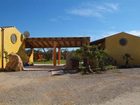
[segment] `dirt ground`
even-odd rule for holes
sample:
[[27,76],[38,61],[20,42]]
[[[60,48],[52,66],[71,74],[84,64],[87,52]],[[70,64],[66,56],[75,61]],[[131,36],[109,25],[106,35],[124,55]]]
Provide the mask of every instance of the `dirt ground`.
[[79,74],[81,73],[75,74],[67,74],[59,76],[51,76],[51,72],[45,71],[44,70],[40,71],[33,71],[11,72],[0,72],[0,105],[140,105],[140,68],[134,68],[132,69],[119,69],[121,70],[115,72],[113,71],[109,71],[105,73],[101,74],[83,75]]

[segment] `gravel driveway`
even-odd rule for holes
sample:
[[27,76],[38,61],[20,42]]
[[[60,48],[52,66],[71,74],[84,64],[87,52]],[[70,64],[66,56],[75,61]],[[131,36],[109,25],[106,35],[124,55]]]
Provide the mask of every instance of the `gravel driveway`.
[[0,72],[0,105],[140,105],[140,74],[140,70],[139,68],[135,68],[133,69],[124,69],[118,70],[121,72],[115,72],[109,71],[105,73],[101,74],[84,75],[78,74],[67,74],[59,76],[51,76],[50,72],[46,71],[33,71],[11,72]]

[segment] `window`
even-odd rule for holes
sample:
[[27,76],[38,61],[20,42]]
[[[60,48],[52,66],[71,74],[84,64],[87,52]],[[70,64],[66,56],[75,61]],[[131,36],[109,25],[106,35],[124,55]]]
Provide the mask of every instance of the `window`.
[[16,34],[12,34],[11,37],[11,41],[14,45],[17,41],[17,37]]
[[120,45],[125,46],[127,43],[127,39],[125,38],[121,38],[119,41]]

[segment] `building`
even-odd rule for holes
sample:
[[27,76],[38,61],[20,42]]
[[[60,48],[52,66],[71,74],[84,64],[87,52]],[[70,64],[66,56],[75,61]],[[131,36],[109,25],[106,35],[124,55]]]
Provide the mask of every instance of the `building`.
[[24,45],[25,47],[24,42],[24,38],[20,31],[15,27],[13,26],[9,26],[5,27],[0,27],[0,68],[4,68],[5,67],[7,62],[8,62],[7,55],[11,53],[19,53],[23,59],[27,57],[25,53],[24,52],[25,48]]
[[[33,48],[54,48],[53,55],[54,61],[54,65],[56,65],[56,48],[58,48],[59,56],[59,60],[58,64],[60,64],[60,57],[61,59],[60,49],[63,47],[79,47],[85,44],[88,44],[90,40],[90,37],[68,37],[50,38],[28,38],[24,39],[24,37],[21,33],[16,27],[12,26],[9,26],[5,27],[0,27],[0,68],[4,68],[5,67],[7,62],[8,62],[7,55],[13,52],[13,53],[17,53],[21,58],[23,62],[24,63],[28,62],[29,63],[33,63]],[[124,55],[129,54],[131,58],[129,63],[134,66],[140,66],[140,37],[136,36],[123,32],[97,40],[90,43],[92,45],[97,45],[99,46],[109,55],[116,61],[117,65],[124,65],[125,63],[124,58],[123,60]],[[25,48],[32,48],[30,56],[26,56],[28,55],[25,53]]]
[[94,41],[89,44],[94,45],[98,45],[102,48],[103,48],[105,52],[109,55],[115,60],[116,60],[117,65],[122,66],[120,65],[125,65],[125,62],[123,58],[124,58],[124,55],[129,54],[131,58],[129,61],[130,61],[129,64],[133,66],[140,66],[140,37],[136,36],[123,32],[119,33],[118,33],[114,35],[107,37]]

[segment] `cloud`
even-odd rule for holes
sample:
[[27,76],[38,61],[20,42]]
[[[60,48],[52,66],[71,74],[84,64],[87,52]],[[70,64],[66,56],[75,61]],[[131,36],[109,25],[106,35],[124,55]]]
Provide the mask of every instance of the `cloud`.
[[113,35],[118,33],[120,32],[114,31],[109,31],[107,32],[102,32],[99,39],[106,37],[112,36]]
[[68,21],[72,19],[71,18],[67,16],[58,16],[54,18],[51,18],[50,21],[53,22],[64,21]]
[[132,31],[128,31],[126,32],[134,35],[140,36],[140,30],[130,30]]
[[67,13],[74,15],[86,17],[102,17],[104,14],[109,13],[113,13],[119,9],[119,5],[115,3],[105,3],[98,5],[93,4],[95,3],[88,3],[84,5],[81,5],[78,7],[67,10]]
[[104,4],[110,8],[110,10],[117,11],[119,9],[119,5],[118,4],[110,3],[106,3]]

